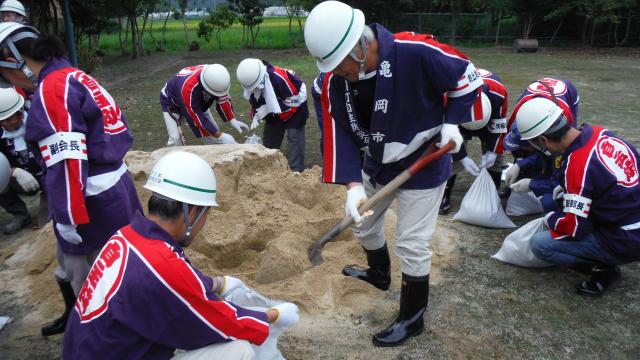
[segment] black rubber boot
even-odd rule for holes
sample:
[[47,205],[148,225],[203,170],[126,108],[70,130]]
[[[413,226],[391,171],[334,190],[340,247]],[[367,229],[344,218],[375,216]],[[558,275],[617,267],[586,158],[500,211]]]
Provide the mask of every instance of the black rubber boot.
[[342,271],[343,275],[351,277],[368,282],[377,288],[383,290],[388,290],[391,282],[390,273],[390,260],[387,246],[386,244],[382,247],[375,250],[368,250],[364,249],[367,257],[367,262],[370,267],[366,269],[350,266],[344,267]]
[[424,322],[423,315],[428,304],[429,286],[429,275],[421,277],[410,276],[402,273],[402,283],[399,314],[393,323],[384,330],[373,336],[373,346],[386,347],[396,346],[401,344],[408,339],[423,332],[424,328]]
[[586,275],[591,275],[592,271],[593,268],[597,266],[602,265],[601,263],[586,259],[578,257],[575,264],[569,268],[581,274]]
[[453,174],[448,180],[445,188],[443,197],[440,205],[439,212],[440,215],[445,215],[449,213],[451,206],[450,199],[452,190],[455,184],[455,179],[456,181],[457,174]]
[[584,281],[576,286],[577,292],[582,295],[593,296],[600,296],[604,294],[608,288],[621,278],[621,273],[618,267],[610,265],[597,265],[591,269],[591,275],[589,279]]
[[62,333],[66,330],[65,329],[68,317],[75,303],[76,298],[72,288],[70,282],[60,281],[58,279],[58,284],[64,300],[65,304],[65,310],[62,316],[50,323],[42,327],[41,331],[43,336],[49,336]]

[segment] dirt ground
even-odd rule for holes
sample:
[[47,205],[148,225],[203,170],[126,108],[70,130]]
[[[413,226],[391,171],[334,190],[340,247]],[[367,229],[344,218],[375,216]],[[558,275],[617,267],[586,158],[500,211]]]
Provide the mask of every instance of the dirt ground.
[[[450,220],[472,178],[465,174],[460,177],[453,194],[454,212],[440,218],[433,242],[434,258],[429,308],[425,316],[427,331],[399,348],[381,349],[371,346],[371,335],[385,326],[395,317],[399,295],[398,259],[392,256],[394,275],[391,290],[384,292],[340,275],[343,265],[364,263],[364,254],[348,230],[327,246],[323,265],[313,268],[305,261],[306,247],[339,220],[343,212],[343,190],[338,187],[320,184],[318,166],[299,174],[288,173],[283,155],[256,147],[230,146],[207,151],[205,147],[189,149],[205,155],[213,164],[219,180],[220,206],[209,215],[211,223],[187,253],[204,273],[236,275],[269,297],[293,301],[302,308],[300,324],[280,339],[283,354],[290,359],[464,359],[468,358],[575,359],[640,359],[637,335],[640,331],[640,264],[623,266],[623,280],[604,298],[592,299],[575,296],[572,286],[582,278],[571,271],[558,269],[531,270],[506,265],[490,258],[510,230],[484,229]],[[640,61],[636,51],[613,53],[598,51],[550,51],[529,55],[516,55],[504,50],[465,50],[478,66],[494,71],[502,77],[514,101],[528,82],[544,75],[572,79],[581,95],[580,120],[608,126],[636,145],[640,145],[638,93],[640,81]],[[52,231],[47,227],[39,231],[26,230],[14,237],[0,237],[0,315],[11,315],[15,320],[0,331],[0,359],[48,359],[60,357],[63,337],[42,338],[38,328],[63,310],[52,276],[55,265]],[[97,75],[122,106],[136,138],[136,149],[148,151],[161,147],[167,135],[158,113],[157,92],[168,76],[187,64],[218,61],[232,65],[249,54],[242,52],[225,52],[193,56],[160,55],[147,58],[144,72],[129,61],[111,61]],[[271,57],[274,63],[290,61],[309,85],[314,71],[302,52],[257,52],[252,56]],[[131,152],[127,162],[138,186],[159,153]],[[307,164],[311,166],[319,162],[316,122],[311,117],[307,131]],[[388,241],[392,244],[395,213],[392,208],[385,221]],[[233,102],[238,111],[246,114],[246,103]],[[511,218],[520,226],[532,218]],[[27,199],[33,214],[36,210],[35,199]],[[471,145],[471,154],[478,158],[478,146]],[[9,219],[0,211],[0,223]],[[143,202],[149,196],[140,191]]]

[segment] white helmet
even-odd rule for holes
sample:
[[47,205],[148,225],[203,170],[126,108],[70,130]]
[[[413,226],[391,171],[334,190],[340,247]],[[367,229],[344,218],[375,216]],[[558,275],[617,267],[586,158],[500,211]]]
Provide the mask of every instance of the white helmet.
[[17,50],[13,44],[16,42],[26,38],[38,38],[39,34],[38,30],[30,26],[14,22],[0,22],[0,49],[6,47],[9,49],[13,56],[18,61],[16,63],[5,61],[0,61],[0,67],[15,69],[21,70],[29,79],[33,84],[37,84],[37,79],[31,69],[27,66],[21,54]]
[[200,74],[200,81],[207,92],[219,97],[228,95],[230,88],[230,76],[227,70],[223,65],[217,64],[211,64],[209,65],[205,65]]
[[144,188],[162,196],[188,204],[206,207],[213,206],[217,206],[216,199],[216,181],[214,173],[210,165],[202,158],[192,153],[181,151],[173,151],[164,155],[154,166]]
[[7,88],[0,88],[0,121],[4,120],[10,117],[18,111],[22,110],[24,103],[24,98],[12,87]]
[[563,116],[563,112],[561,108],[554,103],[553,101],[543,97],[537,97],[527,101],[521,106],[516,115],[516,125],[521,135],[521,140],[529,140],[537,137],[545,133],[558,120]]
[[11,176],[11,168],[10,164],[8,160],[4,154],[0,152],[0,193],[4,192],[4,191],[9,183]]
[[[486,126],[490,119],[491,114],[492,110],[491,103],[488,97],[482,92],[480,97],[476,101],[472,107],[471,111],[472,113],[472,121],[460,124],[462,127],[469,130],[478,130]],[[477,109],[478,106],[481,109]],[[478,114],[475,112],[478,111]]]
[[265,76],[267,68],[260,59],[248,58],[240,62],[237,69],[236,73],[238,81],[240,82],[244,90],[250,91],[254,89],[259,85],[260,85]]
[[0,12],[7,12],[9,11],[14,12],[24,17],[26,17],[26,13],[25,9],[23,5],[20,1],[14,0],[5,0],[0,7]]
[[317,66],[321,72],[328,72],[334,70],[347,56],[359,41],[365,25],[365,19],[364,15],[361,11],[339,1],[325,1],[314,7],[307,18],[304,31],[304,36],[306,45],[310,53],[316,60]]

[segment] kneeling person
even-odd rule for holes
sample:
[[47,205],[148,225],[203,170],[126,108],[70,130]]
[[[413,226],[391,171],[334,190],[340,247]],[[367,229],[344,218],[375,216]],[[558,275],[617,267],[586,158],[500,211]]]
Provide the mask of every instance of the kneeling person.
[[[269,334],[269,323],[288,328],[298,320],[297,307],[289,302],[279,305],[265,312],[249,310],[224,300],[227,295],[244,284],[239,280],[228,276],[212,278],[202,274],[194,267],[184,253],[183,248],[189,245],[204,226],[209,209],[216,205],[216,180],[211,167],[202,159],[191,153],[176,151],[163,156],[154,167],[145,187],[153,192],[148,204],[148,218],[137,213],[130,225],[119,230],[103,247],[79,295],[65,332],[64,359],[89,358],[137,359],[146,358],[166,359],[173,358],[186,359],[193,358],[248,359],[253,357],[253,349],[249,343],[262,344]],[[188,351],[174,354],[176,348]]]
[[638,173],[638,152],[633,146],[602,127],[585,124],[579,129],[571,127],[560,107],[548,99],[535,107],[523,107],[515,120],[523,138],[552,153],[562,153],[562,164],[557,180],[560,185],[553,191],[554,198],[562,199],[561,210],[549,212],[544,219],[550,230],[538,233],[532,238],[532,250],[537,257],[555,264],[571,268],[591,277],[577,286],[578,293],[589,295],[600,295],[621,276],[617,266],[639,260],[640,256],[640,189]]

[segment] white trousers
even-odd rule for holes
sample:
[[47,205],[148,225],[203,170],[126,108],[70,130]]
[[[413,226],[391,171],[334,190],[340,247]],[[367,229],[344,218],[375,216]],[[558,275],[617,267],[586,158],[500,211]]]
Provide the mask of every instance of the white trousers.
[[71,285],[75,295],[77,296],[83,285],[90,269],[94,261],[101,249],[95,249],[92,253],[85,255],[78,255],[63,253],[59,245],[57,245],[56,254],[58,265],[55,270],[54,275],[59,281],[69,282]]
[[[163,112],[163,116],[167,130],[168,134],[167,146],[178,146],[182,145],[181,136],[181,129],[176,121],[169,112]],[[201,140],[204,144],[218,144],[218,141],[215,137],[211,136],[209,137],[202,137]],[[219,129],[219,128],[209,108],[205,113],[205,117]],[[180,116],[179,114],[173,114],[176,118]]]
[[[430,243],[436,227],[439,207],[444,191],[446,182],[435,188],[422,190],[412,190],[398,189],[373,208],[374,213],[370,216],[365,217],[360,227],[352,226],[353,233],[360,241],[363,247],[368,250],[380,249],[385,244],[384,229],[384,215],[394,199],[397,199],[398,207],[394,253],[400,258],[402,272],[411,276],[425,276],[430,273],[432,253]],[[367,175],[363,173],[363,180],[366,193],[369,198],[383,187],[379,184],[374,188],[369,181]]]
[[213,344],[197,349],[189,351],[177,351],[171,359],[174,360],[203,360],[218,359],[241,360],[251,360],[255,359],[255,353],[253,348],[249,342],[242,340],[237,340],[229,342]]

